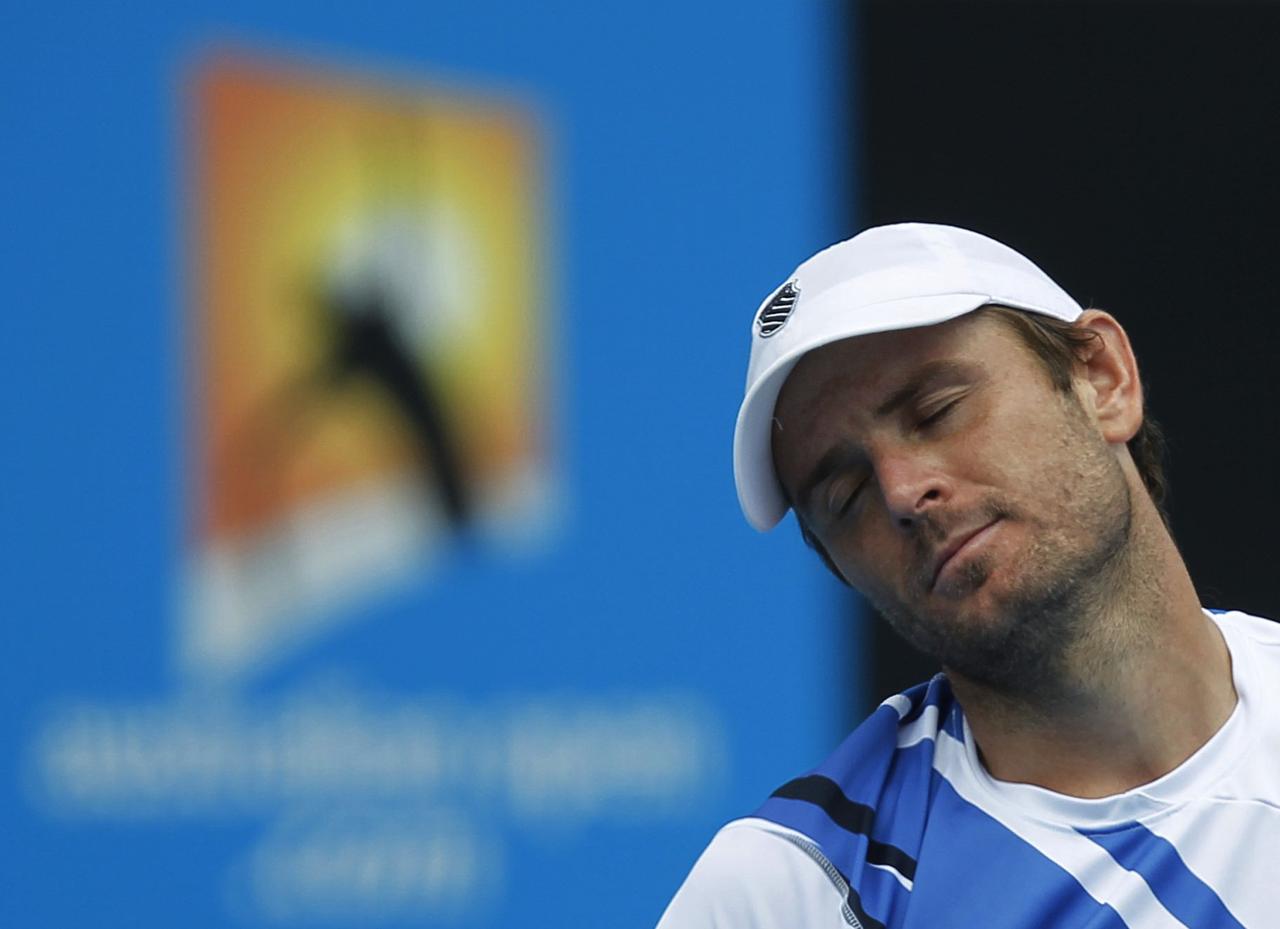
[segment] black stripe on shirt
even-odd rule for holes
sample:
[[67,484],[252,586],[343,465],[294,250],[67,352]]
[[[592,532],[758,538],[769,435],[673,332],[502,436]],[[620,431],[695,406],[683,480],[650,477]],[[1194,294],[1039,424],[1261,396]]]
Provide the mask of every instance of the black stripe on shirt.
[[836,825],[852,833],[867,836],[868,846],[866,861],[890,867],[909,880],[914,881],[917,864],[916,860],[897,847],[870,838],[870,830],[875,817],[874,809],[866,805],[850,800],[835,782],[824,776],[816,774],[794,779],[773,792],[772,797],[800,800],[820,806]]
[[883,923],[866,913],[861,904],[860,899],[852,883],[848,882],[849,889],[846,899],[847,904],[864,929],[887,929]]

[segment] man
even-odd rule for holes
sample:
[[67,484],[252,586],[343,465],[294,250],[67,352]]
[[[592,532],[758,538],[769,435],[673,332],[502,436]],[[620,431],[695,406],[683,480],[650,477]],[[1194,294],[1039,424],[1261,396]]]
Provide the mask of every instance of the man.
[[1155,428],[1145,420],[1138,369],[1124,329],[1106,312],[1083,309],[1027,258],[987,237],[952,227],[904,223],[872,229],[812,257],[765,302],[755,318],[747,387],[735,434],[735,474],[742,508],[752,526],[767,531],[792,508],[805,538],[837,576],[863,593],[902,636],[940,661],[945,673],[882,704],[821,766],[778,789],[751,817],[731,822],[715,836],[665,913],[660,927],[951,927],[1280,927],[1280,720],[1280,628],[1264,619],[1203,611],[1158,505],[1162,491]]

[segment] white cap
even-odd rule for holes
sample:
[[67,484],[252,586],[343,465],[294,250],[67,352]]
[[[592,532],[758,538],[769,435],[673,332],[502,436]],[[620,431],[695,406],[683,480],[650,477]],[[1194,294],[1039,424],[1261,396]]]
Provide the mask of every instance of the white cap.
[[872,228],[822,251],[805,261],[758,309],[752,325],[752,343],[745,394],[737,419],[734,443],[734,471],[740,505],[749,523],[761,532],[771,529],[789,509],[774,471],[771,442],[774,407],[783,383],[803,355],[825,344],[860,335],[937,324],[993,303],[1073,322],[1084,309],[1027,258],[1007,246],[975,232],[944,225],[905,223]]

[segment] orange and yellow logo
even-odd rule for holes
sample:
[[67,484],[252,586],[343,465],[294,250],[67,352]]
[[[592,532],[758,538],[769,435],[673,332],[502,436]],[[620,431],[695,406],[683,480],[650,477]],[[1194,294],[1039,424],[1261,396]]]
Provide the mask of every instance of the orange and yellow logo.
[[235,675],[265,661],[319,626],[354,614],[371,591],[429,563],[431,551],[459,535],[521,534],[545,522],[552,480],[547,437],[546,358],[539,135],[532,115],[516,106],[258,61],[222,57],[204,65],[194,87],[194,269],[193,519],[189,584],[181,644],[182,660],[198,674]]

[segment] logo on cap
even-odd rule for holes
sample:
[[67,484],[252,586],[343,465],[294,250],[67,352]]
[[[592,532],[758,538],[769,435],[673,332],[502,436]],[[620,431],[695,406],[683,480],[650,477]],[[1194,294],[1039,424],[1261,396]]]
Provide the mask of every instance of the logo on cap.
[[756,321],[760,336],[766,338],[777,332],[791,317],[798,299],[799,290],[794,280],[785,284],[765,305],[760,311]]

